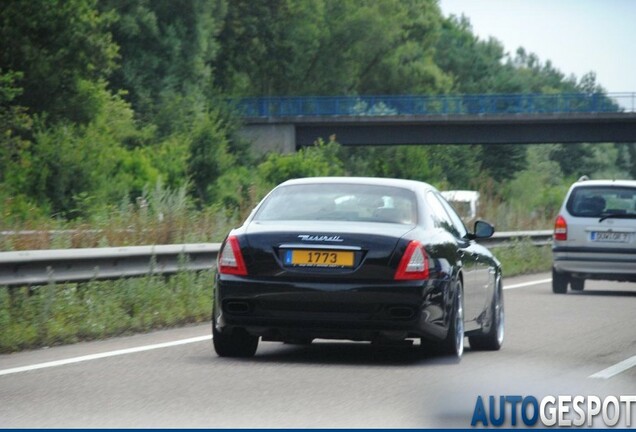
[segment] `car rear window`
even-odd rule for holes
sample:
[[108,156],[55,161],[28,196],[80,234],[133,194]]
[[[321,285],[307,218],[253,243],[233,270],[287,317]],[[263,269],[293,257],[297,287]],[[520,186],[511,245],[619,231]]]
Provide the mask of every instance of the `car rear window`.
[[603,215],[618,214],[636,214],[636,188],[617,186],[583,186],[574,188],[566,206],[569,213],[574,216],[585,217],[599,217]]
[[377,185],[343,184],[325,183],[282,186],[273,191],[256,213],[254,220],[265,221],[308,220],[350,221],[365,222],[378,222],[404,224],[415,224],[417,220],[417,212],[416,197],[414,192],[404,188]]

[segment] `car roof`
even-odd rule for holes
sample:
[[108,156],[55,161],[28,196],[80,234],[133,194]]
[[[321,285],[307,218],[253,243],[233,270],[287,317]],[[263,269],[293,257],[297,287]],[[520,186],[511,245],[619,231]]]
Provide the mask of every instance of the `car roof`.
[[572,185],[572,187],[591,186],[619,186],[636,187],[636,180],[619,180],[603,179],[598,180],[588,180],[578,181]]
[[390,178],[366,177],[309,177],[303,178],[289,180],[282,183],[278,186],[313,184],[338,184],[336,183],[374,185],[399,187],[413,190],[424,189],[436,191],[438,189],[427,183],[413,180]]

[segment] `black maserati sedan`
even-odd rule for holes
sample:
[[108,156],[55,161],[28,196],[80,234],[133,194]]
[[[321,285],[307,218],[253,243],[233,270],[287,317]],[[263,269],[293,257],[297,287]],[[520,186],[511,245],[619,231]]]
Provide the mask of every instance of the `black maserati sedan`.
[[473,233],[468,231],[455,211],[435,188],[423,182],[395,179],[343,177],[317,177],[286,181],[273,189],[258,205],[240,227],[232,230],[223,242],[218,257],[212,322],[213,344],[217,355],[224,357],[249,357],[255,354],[259,340],[306,344],[317,338],[404,344],[419,340],[421,349],[458,358],[462,356],[466,336],[473,350],[499,350],[504,340],[504,313],[501,264],[489,251],[474,240],[492,236],[495,228],[483,220],[475,222]]

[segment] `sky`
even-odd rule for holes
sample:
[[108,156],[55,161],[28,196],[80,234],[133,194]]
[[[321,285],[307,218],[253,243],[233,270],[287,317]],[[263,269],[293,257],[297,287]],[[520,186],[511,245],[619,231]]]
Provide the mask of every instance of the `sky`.
[[474,33],[481,39],[487,40],[491,35],[503,44],[506,52],[514,55],[518,47],[524,47],[527,52],[535,53],[541,62],[551,61],[552,65],[567,76],[574,74],[578,80],[585,74],[592,71],[596,73],[598,83],[608,92],[636,92],[636,0],[440,0],[439,4],[445,17],[451,14],[459,16],[464,15],[470,20]]

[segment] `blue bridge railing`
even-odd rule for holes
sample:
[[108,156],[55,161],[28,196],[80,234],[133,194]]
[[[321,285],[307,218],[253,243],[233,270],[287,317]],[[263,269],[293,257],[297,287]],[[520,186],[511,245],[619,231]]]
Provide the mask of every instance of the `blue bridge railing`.
[[490,94],[486,95],[384,96],[331,96],[309,97],[271,97],[232,99],[231,102],[243,117],[265,117],[336,116],[376,116],[429,115],[433,116],[490,115],[592,113],[636,113],[636,93],[598,93],[592,94],[568,93],[566,94]]

